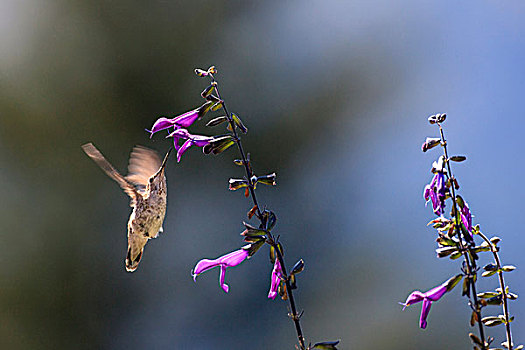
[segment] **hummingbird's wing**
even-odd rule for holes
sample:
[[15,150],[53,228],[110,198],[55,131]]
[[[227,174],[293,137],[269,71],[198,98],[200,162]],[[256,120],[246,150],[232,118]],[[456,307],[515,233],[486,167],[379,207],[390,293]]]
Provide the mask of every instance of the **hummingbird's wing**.
[[159,169],[161,165],[161,160],[156,152],[143,146],[135,146],[130,156],[128,168],[128,175],[126,176],[126,180],[136,185],[141,192],[145,190],[147,186],[149,178],[153,176]]
[[82,148],[87,155],[110,177],[117,182],[120,186],[131,198],[131,207],[135,206],[137,202],[141,197],[141,196],[133,185],[129,182],[110,164],[96,147],[91,143],[89,143],[82,146]]

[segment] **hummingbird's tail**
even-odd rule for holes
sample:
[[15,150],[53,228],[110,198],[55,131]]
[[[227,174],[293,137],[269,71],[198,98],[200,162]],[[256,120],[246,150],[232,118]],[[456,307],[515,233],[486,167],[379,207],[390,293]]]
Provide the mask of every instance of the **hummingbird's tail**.
[[143,247],[140,251],[136,257],[132,257],[132,247],[130,246],[129,245],[125,263],[126,265],[126,271],[129,272],[133,272],[137,269],[143,253]]

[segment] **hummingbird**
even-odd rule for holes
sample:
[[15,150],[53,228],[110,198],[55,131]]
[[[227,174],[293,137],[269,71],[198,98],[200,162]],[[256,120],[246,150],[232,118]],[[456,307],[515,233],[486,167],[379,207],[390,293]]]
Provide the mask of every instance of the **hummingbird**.
[[141,259],[145,245],[149,239],[157,237],[163,230],[162,225],[165,217],[167,200],[167,186],[165,174],[166,163],[172,148],[167,152],[162,163],[156,152],[143,146],[135,146],[131,153],[128,168],[128,174],[124,177],[111,165],[97,148],[91,142],[81,146],[84,151],[108,176],[117,182],[124,191],[131,199],[130,205],[133,209],[127,225],[128,233],[128,248],[125,261],[126,271],[131,272],[136,270]]

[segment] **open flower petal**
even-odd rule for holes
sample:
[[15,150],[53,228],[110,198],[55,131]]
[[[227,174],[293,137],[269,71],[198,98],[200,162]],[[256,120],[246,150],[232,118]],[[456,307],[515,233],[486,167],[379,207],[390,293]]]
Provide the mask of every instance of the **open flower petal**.
[[420,318],[420,324],[419,322],[420,328],[425,329],[427,325],[427,321],[426,320],[430,310],[432,303],[433,302],[428,299],[424,299],[423,302]]
[[194,280],[196,280],[197,276],[202,273],[207,271],[215,267],[220,267],[219,278],[219,285],[227,294],[229,290],[229,286],[225,282],[225,275],[227,267],[233,267],[238,265],[242,262],[249,257],[249,251],[242,248],[233,252],[232,252],[213,260],[209,259],[203,259],[198,262],[194,269],[192,273]]
[[401,303],[404,307],[403,309],[411,305],[422,301],[423,302],[419,326],[424,329],[428,325],[426,320],[429,313],[432,302],[438,301],[448,291],[450,291],[459,280],[458,277],[461,275],[458,275],[446,281],[440,285],[424,293],[417,291],[412,292],[407,299],[405,303]]
[[278,288],[281,281],[282,273],[282,269],[280,263],[278,259],[275,259],[275,261],[271,276],[271,279],[270,290],[267,297],[274,300],[278,292]]

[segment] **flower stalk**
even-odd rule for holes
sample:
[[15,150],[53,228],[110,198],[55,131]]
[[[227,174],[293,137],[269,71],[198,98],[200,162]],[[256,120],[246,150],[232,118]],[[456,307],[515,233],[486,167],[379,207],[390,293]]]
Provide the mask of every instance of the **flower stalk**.
[[465,242],[473,242],[471,237],[468,237],[467,234],[462,234],[461,225],[461,219],[457,207],[457,199],[455,189],[455,179],[452,174],[445,136],[441,123],[437,123],[440,133],[441,143],[443,147],[445,160],[448,172],[447,176],[451,183],[452,201],[452,211],[454,218],[454,228],[458,239],[457,244],[459,251],[463,253],[466,271],[466,280],[468,284],[470,284],[471,295],[466,295],[469,297],[471,306],[476,315],[479,331],[480,338],[483,345],[482,350],[487,349],[484,332],[481,314],[481,305],[477,299],[476,284],[477,274],[476,253],[471,250],[474,245],[467,243],[467,247],[464,246],[462,236],[465,240]]
[[497,268],[498,279],[500,286],[502,298],[502,306],[503,312],[505,319],[506,337],[509,350],[513,350],[512,336],[511,332],[510,323],[511,322],[510,315],[508,307],[508,303],[507,288],[505,285],[502,266],[500,260],[498,253],[499,249],[488,237],[478,230],[477,233],[488,245],[494,257],[495,264]]
[[[241,140],[237,131],[236,124],[232,116],[228,111],[226,104],[221,96],[215,79],[212,73],[209,73],[218,98],[222,101],[221,104],[226,116],[233,135],[233,140],[237,146],[246,174],[248,189],[252,199],[257,216],[262,226],[266,224],[263,220],[263,216],[258,203],[255,191],[254,175],[249,161],[243,148]],[[282,276],[281,277],[285,284],[291,313],[289,315],[294,324],[299,344],[299,348],[302,350],[306,350],[305,340],[301,326],[300,321],[301,314],[297,312],[293,291],[288,274],[287,273],[284,258],[278,243],[274,238],[270,232],[267,232],[268,238],[266,242],[272,247],[276,253],[276,257],[280,263]]]

